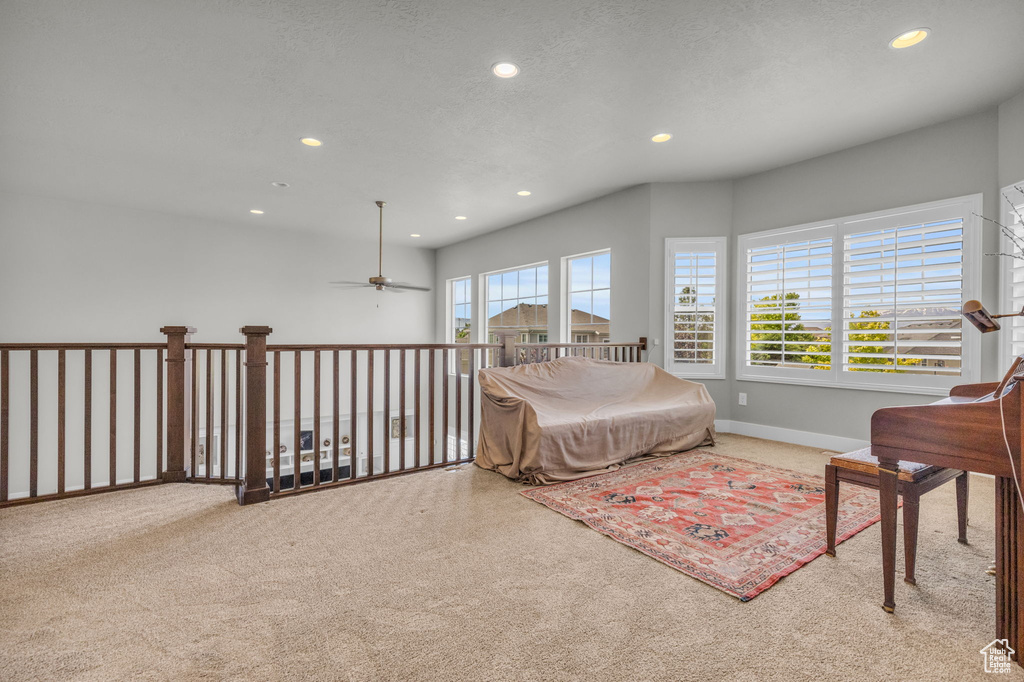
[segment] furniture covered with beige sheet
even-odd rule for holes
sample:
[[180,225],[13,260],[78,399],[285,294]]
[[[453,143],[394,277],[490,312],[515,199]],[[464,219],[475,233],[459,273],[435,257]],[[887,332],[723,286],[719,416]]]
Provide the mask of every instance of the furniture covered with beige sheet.
[[680,379],[649,363],[620,363],[567,356],[553,361],[504,368],[481,369],[478,376],[481,393],[481,422],[476,464],[486,469],[495,470],[508,477],[534,483],[546,483],[583,477],[642,455],[673,453],[713,442],[715,406],[704,385]]

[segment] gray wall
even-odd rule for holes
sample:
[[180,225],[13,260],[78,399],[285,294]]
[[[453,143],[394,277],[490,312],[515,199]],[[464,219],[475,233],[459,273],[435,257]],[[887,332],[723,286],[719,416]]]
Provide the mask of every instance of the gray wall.
[[[976,193],[983,193],[985,215],[998,215],[997,151],[998,139],[998,116],[994,109],[741,179],[735,182],[733,228],[736,235]],[[734,392],[748,393],[748,406],[732,405],[734,420],[861,439],[868,439],[871,412],[883,406],[932,402],[936,397],[844,389],[734,381]],[[983,262],[983,300],[996,301],[998,263],[993,257]],[[997,370],[997,339],[983,338],[983,375],[989,380]],[[995,250],[998,232],[988,229],[983,238],[984,253]]]
[[1016,183],[1024,182],[1024,91],[1001,105],[998,110],[999,122],[999,139],[998,176],[1000,188]]
[[[733,181],[696,183],[660,183],[651,185],[651,211],[649,253],[649,277],[648,336],[661,342],[649,352],[649,360],[664,367],[664,351],[667,341],[664,330],[665,292],[665,239],[669,237],[702,237],[731,235],[733,188]],[[718,419],[731,419],[731,382],[727,379],[723,380],[701,379],[716,403]],[[727,320],[732,321],[733,296],[728,296]],[[727,362],[732,356],[728,343],[726,349]],[[730,244],[728,256],[730,264],[732,248]],[[731,287],[731,278],[727,286]]]
[[647,307],[641,304],[648,297],[648,235],[650,219],[650,186],[638,186],[438,250],[436,259],[437,323],[438,341],[444,341],[446,279],[470,275],[474,277],[473,329],[481,329],[478,277],[481,273],[544,261],[549,263],[549,332],[553,341],[557,337],[561,308],[559,277],[560,261],[563,257],[605,248],[612,249],[612,339],[618,341],[633,341],[648,334]]
[[[999,215],[999,187],[1024,179],[1024,92],[1000,107],[737,180],[699,183],[658,183],[638,187],[437,250],[438,335],[443,337],[444,303],[443,288],[445,279],[544,260],[550,260],[552,320],[557,320],[560,306],[557,270],[559,257],[609,246],[613,251],[613,339],[626,341],[641,335],[662,342],[650,351],[649,360],[661,364],[664,345],[664,238],[729,235],[729,287],[736,286],[736,235],[981,192],[986,216]],[[933,402],[932,396],[744,381],[735,380],[735,292],[730,296],[727,380],[705,380],[718,406],[718,418],[867,440],[871,413],[882,406]],[[982,346],[984,381],[998,377],[998,339],[985,337]],[[983,262],[983,299],[998,301],[998,261],[990,257]],[[983,251],[994,251],[999,237],[993,228],[983,235]],[[748,394],[748,406],[735,404],[740,391]]]

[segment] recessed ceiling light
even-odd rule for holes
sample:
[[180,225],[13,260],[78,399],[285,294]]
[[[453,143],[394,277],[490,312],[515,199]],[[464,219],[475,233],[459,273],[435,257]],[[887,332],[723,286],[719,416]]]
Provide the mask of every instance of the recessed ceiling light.
[[250,209],[250,213],[257,215],[261,215],[264,214],[264,211],[259,209]]
[[517,195],[522,196],[530,196],[531,192],[526,190],[522,190],[517,192]]
[[503,78],[510,78],[516,76],[519,72],[519,68],[516,64],[508,62],[500,62],[492,65],[492,72],[497,76]]
[[410,234],[410,237],[414,238],[418,238],[422,236],[419,234],[417,234],[413,233],[415,234]]
[[923,41],[929,34],[929,29],[921,27],[905,32],[892,39],[889,44],[893,49],[903,49],[917,44]]
[[468,218],[465,216],[455,216],[455,219],[458,220],[465,220]]
[[286,188],[290,187],[289,183],[285,182],[277,181],[275,181],[271,183],[272,186],[278,188]]
[[665,142],[672,139],[672,135],[668,133],[659,133],[651,136],[651,141],[657,143]]
[[299,139],[302,143],[308,146],[315,147],[321,146],[322,142],[318,139],[307,137]]

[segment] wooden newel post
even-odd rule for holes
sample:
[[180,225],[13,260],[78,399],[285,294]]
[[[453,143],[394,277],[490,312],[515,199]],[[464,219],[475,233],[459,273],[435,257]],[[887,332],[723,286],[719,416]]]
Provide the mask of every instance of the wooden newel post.
[[245,461],[244,483],[237,488],[237,497],[240,505],[269,501],[270,491],[266,481],[266,399],[267,363],[266,338],[273,330],[268,326],[246,326],[239,331],[246,336],[245,425]]
[[185,469],[186,453],[189,444],[191,387],[186,386],[186,378],[190,376],[189,368],[190,358],[186,357],[186,346],[197,329],[186,326],[164,326],[160,331],[167,336],[167,388],[166,392],[167,406],[167,447],[166,468],[161,474],[162,481],[171,482],[185,482],[187,474]]

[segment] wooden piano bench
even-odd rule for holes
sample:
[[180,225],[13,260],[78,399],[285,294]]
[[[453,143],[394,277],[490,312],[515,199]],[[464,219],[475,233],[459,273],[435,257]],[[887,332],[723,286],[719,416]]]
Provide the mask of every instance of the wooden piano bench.
[[[953,479],[956,483],[959,542],[966,544],[968,493],[968,472],[909,462],[899,461],[898,493],[903,499],[905,567],[905,582],[916,586],[915,567],[919,514],[919,500],[922,495]],[[835,557],[839,486],[841,481],[878,490],[879,484],[878,460],[872,455],[870,447],[832,457],[826,468],[825,480],[827,549],[826,554]]]

